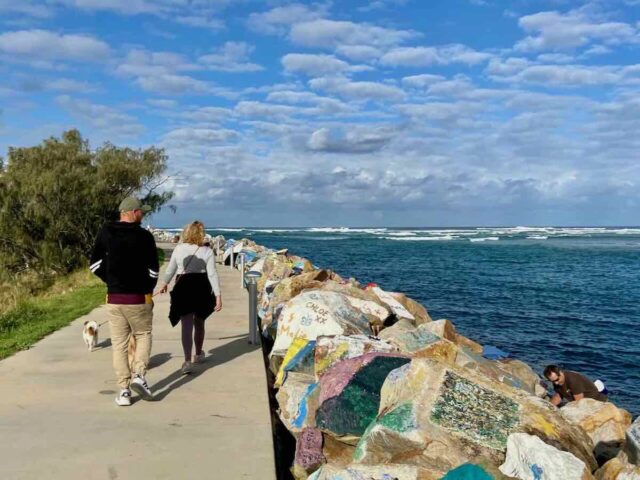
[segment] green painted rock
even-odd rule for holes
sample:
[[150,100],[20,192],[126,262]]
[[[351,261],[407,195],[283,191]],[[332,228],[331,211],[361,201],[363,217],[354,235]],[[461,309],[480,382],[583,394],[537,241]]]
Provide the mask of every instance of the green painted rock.
[[343,467],[339,467],[328,464],[323,466],[308,478],[308,480],[435,480],[438,478],[431,474],[414,466],[404,465],[350,465]]
[[319,406],[316,412],[316,426],[332,436],[343,438],[346,443],[357,440],[377,414],[380,400],[380,389],[389,373],[395,369],[410,362],[409,358],[392,354],[374,352],[351,359],[338,362],[321,377],[320,382]]
[[353,458],[359,463],[371,464],[386,463],[406,463],[416,465],[442,475],[465,463],[482,462],[495,466],[501,465],[504,461],[509,435],[516,432],[524,432],[539,436],[547,443],[571,452],[591,468],[595,468],[591,440],[579,427],[570,424],[547,403],[491,379],[477,375],[473,372],[431,359],[413,359],[411,363],[389,373],[381,391],[380,410],[360,440]]

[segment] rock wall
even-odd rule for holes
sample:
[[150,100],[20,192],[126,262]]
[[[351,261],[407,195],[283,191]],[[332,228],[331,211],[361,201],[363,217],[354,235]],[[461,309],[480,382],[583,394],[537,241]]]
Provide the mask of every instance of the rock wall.
[[[484,347],[458,333],[450,320],[433,320],[425,307],[401,293],[386,292],[374,285],[362,286],[354,279],[345,280],[333,272],[315,268],[310,261],[282,251],[276,252],[242,239],[242,251],[247,257],[246,269],[262,273],[258,283],[262,334],[274,345],[269,355],[269,366],[276,378],[278,416],[297,440],[294,465],[290,469],[295,478],[328,479],[508,479],[554,480],[565,479],[640,479],[638,460],[640,423],[631,424],[631,416],[614,405],[585,399],[558,410],[544,398],[547,390],[536,373],[527,364],[511,358],[496,360],[483,357]],[[229,242],[224,248],[238,250],[238,242]]]

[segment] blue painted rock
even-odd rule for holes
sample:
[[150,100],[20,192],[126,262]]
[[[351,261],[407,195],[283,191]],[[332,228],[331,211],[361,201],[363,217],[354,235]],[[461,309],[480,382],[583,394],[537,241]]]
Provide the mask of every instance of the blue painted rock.
[[413,359],[411,363],[390,372],[381,390],[380,408],[377,416],[362,436],[354,454],[355,462],[368,464],[389,463],[406,463],[416,465],[443,475],[463,463],[483,461],[496,467],[504,462],[509,434],[524,432],[539,436],[547,443],[571,452],[592,469],[596,467],[591,440],[582,429],[568,422],[548,403],[491,379],[459,367],[430,359]]
[[468,463],[449,471],[446,475],[441,478],[441,480],[502,480],[507,478],[500,471],[496,471],[497,469],[485,466]]
[[276,397],[279,407],[279,416],[286,428],[295,434],[301,432],[305,427],[315,427],[315,412],[317,408],[317,401],[319,393],[319,388],[313,376],[296,373],[290,373],[282,386],[277,392]]
[[380,333],[380,337],[397,348],[401,352],[410,356],[414,357],[437,358],[449,363],[453,363],[457,357],[458,351],[458,347],[451,341],[441,336],[441,333],[455,339],[455,331],[450,322],[444,320],[437,322],[424,323],[417,327],[409,326],[405,319],[384,330]]
[[569,452],[563,451],[545,443],[538,437],[522,433],[514,433],[508,437],[506,458],[504,464],[500,466],[500,470],[505,474],[524,480],[594,480],[590,469],[584,463]]
[[390,371],[410,362],[409,358],[395,354],[373,352],[351,359],[338,362],[323,375],[320,380],[320,392],[318,402],[319,406],[316,412],[316,424],[318,428],[331,435],[342,439],[345,443],[356,442],[368,425],[375,417],[378,411],[380,399],[380,389]]

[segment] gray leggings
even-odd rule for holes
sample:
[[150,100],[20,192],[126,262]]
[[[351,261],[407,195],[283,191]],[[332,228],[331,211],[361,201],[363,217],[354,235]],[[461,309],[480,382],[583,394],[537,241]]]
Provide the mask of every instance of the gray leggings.
[[195,347],[196,355],[202,353],[205,332],[204,323],[204,319],[198,318],[195,314],[191,313],[181,317],[182,339],[182,343],[185,359],[190,359],[192,354],[192,347],[195,340]]

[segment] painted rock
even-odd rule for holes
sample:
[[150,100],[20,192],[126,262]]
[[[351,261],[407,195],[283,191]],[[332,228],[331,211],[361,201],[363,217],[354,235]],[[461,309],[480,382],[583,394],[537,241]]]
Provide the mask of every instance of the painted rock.
[[[536,388],[540,386],[541,377],[527,364],[517,359],[506,359],[495,362],[496,366],[514,379],[520,382],[520,385],[515,385],[518,387],[530,393],[536,394],[538,397],[541,392]],[[545,394],[547,390],[542,387]]]
[[320,380],[320,392],[318,402],[319,407],[316,412],[316,425],[324,432],[339,438],[346,443],[356,443],[371,421],[375,418],[378,411],[380,400],[380,389],[390,371],[410,362],[409,358],[395,354],[374,352],[339,362],[326,371]]
[[279,406],[278,414],[283,423],[288,430],[294,433],[300,433],[305,427],[315,427],[315,413],[318,403],[319,388],[313,377],[308,375],[296,373],[290,373],[276,395],[276,399]]
[[359,463],[406,463],[416,465],[443,475],[463,463],[484,461],[495,466],[500,465],[504,460],[509,434],[523,432],[539,436],[546,442],[571,452],[591,468],[595,468],[596,464],[591,452],[592,444],[586,433],[560,416],[555,408],[541,400],[465,369],[431,359],[413,359],[411,363],[392,371],[387,377],[381,391],[380,407],[377,418],[370,424],[359,442],[353,458]]
[[581,400],[572,402],[560,409],[560,413],[569,421],[582,427],[592,439],[594,447],[594,452],[600,465],[616,456],[624,444],[625,440],[625,432],[631,424],[632,417],[628,411],[616,407],[612,402],[602,402],[592,399],[586,398]]
[[455,343],[460,346],[463,347],[476,354],[482,354],[483,350],[483,346],[480,344],[458,333],[456,335],[456,339]]
[[628,457],[630,463],[635,465],[640,466],[640,417],[638,417],[633,423],[626,431],[626,440],[625,451]]
[[[458,347],[452,342],[434,332],[442,333],[451,336],[455,339],[455,333],[450,331],[451,326],[450,322],[446,321],[432,322],[422,324],[417,327],[409,329],[405,328],[405,320],[402,320],[403,323],[399,322],[395,325],[382,331],[380,335],[388,342],[394,346],[401,352],[413,357],[436,358],[449,363],[453,363],[457,357],[458,351]],[[445,329],[449,331],[445,333]]]
[[308,475],[318,469],[326,461],[322,451],[323,443],[323,438],[322,434],[318,429],[312,428],[304,428],[297,439],[295,456],[293,470],[294,477],[297,479],[306,479]]
[[286,278],[277,283],[270,295],[262,298],[267,300],[260,305],[264,311],[262,318],[262,324],[263,330],[268,327],[274,319],[274,314],[279,305],[285,303],[306,289],[321,288],[324,282],[331,277],[331,272],[327,270],[317,270]]
[[404,465],[351,465],[341,468],[328,464],[323,466],[317,471],[309,477],[309,480],[435,480],[439,478],[414,466]]
[[522,433],[514,433],[508,437],[506,459],[500,469],[504,474],[512,476],[522,480],[586,480],[593,479],[591,471],[584,463],[569,452],[561,451],[554,447],[545,443],[538,437]]
[[309,340],[314,340],[319,336],[343,334],[347,335],[358,334],[368,334],[370,330],[370,325],[366,315],[352,306],[347,296],[339,293],[320,290],[305,291],[285,304],[278,318],[277,327],[277,332],[271,355],[284,355],[295,338],[303,338]]
[[311,376],[315,376],[315,367],[314,362],[316,341],[303,338],[295,338],[289,347],[279,367],[274,383],[274,387],[279,389],[289,372],[294,372],[303,373]]
[[468,463],[449,471],[441,480],[505,480],[512,477],[507,477],[496,468],[492,466],[479,465]]
[[320,378],[324,374],[326,370],[339,361],[357,357],[370,352],[392,352],[397,349],[386,342],[370,337],[362,335],[355,335],[349,336],[337,335],[332,337],[321,336],[317,338],[315,350],[315,372],[316,378]]
[[439,337],[450,341],[456,344],[457,336],[456,331],[454,325],[449,320],[443,319],[430,322],[420,327],[433,333]]
[[627,456],[624,452],[620,452],[616,458],[612,459],[605,464],[595,474],[596,480],[640,480],[640,466],[630,464]]

